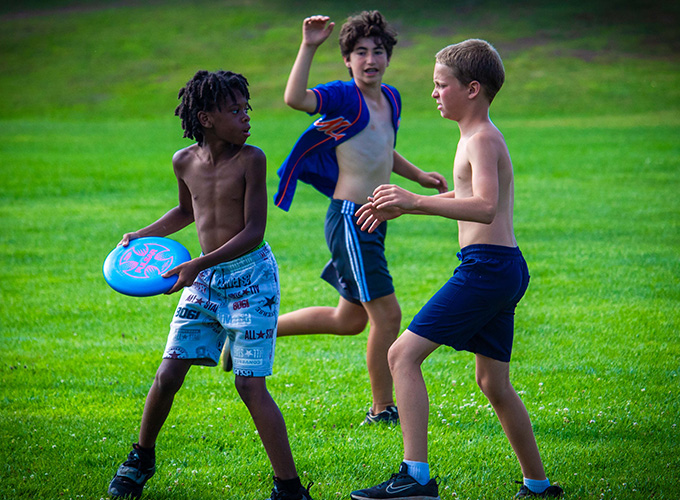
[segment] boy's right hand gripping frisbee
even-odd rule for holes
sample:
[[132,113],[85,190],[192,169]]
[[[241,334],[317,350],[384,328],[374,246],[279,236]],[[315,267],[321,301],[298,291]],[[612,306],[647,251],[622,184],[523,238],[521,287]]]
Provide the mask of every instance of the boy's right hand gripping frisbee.
[[126,295],[139,297],[156,295],[164,293],[171,289],[178,279],[177,274],[165,279],[162,275],[182,263],[191,260],[188,250],[181,244],[171,239],[160,237],[143,237],[131,240],[127,246],[120,245],[110,252],[103,265],[103,272],[106,282],[116,291]]

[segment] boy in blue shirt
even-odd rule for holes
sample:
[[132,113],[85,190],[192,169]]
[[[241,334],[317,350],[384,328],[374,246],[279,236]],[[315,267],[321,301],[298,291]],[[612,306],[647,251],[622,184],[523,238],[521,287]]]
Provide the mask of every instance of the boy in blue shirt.
[[309,183],[331,198],[325,222],[325,235],[332,257],[321,276],[338,290],[340,297],[337,307],[310,307],[284,314],[279,318],[278,335],[315,334],[357,335],[370,323],[367,345],[367,361],[373,400],[364,422],[398,422],[398,412],[394,403],[392,379],[387,361],[387,351],[397,337],[401,326],[401,312],[384,256],[385,223],[369,234],[358,230],[354,213],[378,185],[388,182],[393,171],[424,186],[446,192],[447,184],[442,174],[424,172],[403,158],[394,150],[401,109],[400,95],[394,87],[381,83],[396,41],[396,34],[378,11],[366,11],[349,19],[341,28],[340,43],[343,60],[352,77],[351,81],[335,81],[309,89],[307,83],[315,51],[331,35],[334,25],[327,16],[312,16],[303,21],[303,40],[286,86],[284,101],[292,108],[312,114],[322,114],[300,138],[278,172],[281,179],[275,199],[276,206],[289,210],[297,180]]

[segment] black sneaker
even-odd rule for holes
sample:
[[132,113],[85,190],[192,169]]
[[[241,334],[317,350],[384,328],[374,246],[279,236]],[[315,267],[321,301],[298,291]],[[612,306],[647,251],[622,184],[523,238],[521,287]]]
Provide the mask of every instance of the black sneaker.
[[373,414],[372,408],[368,411],[364,420],[361,425],[378,423],[395,424],[399,424],[399,417],[398,410],[396,406],[390,406],[377,414]]
[[549,486],[547,489],[540,493],[536,493],[532,491],[525,485],[521,482],[517,481],[515,482],[522,485],[519,491],[514,498],[528,498],[532,497],[547,498],[557,498],[563,496],[563,490],[560,486],[554,485]]
[[302,485],[296,493],[292,493],[282,488],[275,478],[274,483],[274,487],[272,491],[271,497],[266,500],[313,500],[308,490],[310,489],[313,483],[310,483],[305,489]]
[[140,498],[145,484],[155,473],[155,458],[149,457],[140,449],[139,445],[135,443],[132,450],[129,454],[127,460],[120,466],[110,484],[108,490],[108,494],[115,498]]
[[407,474],[407,465],[402,462],[398,473],[393,474],[389,480],[371,488],[355,491],[350,494],[352,500],[386,499],[401,500],[440,500],[438,493],[438,485],[436,479],[432,478],[426,485],[420,485],[414,478]]

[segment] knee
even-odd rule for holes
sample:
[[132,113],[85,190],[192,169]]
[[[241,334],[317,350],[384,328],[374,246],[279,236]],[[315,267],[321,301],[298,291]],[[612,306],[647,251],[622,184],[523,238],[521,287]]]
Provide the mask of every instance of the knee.
[[515,392],[508,380],[500,381],[491,377],[487,377],[477,373],[476,380],[478,386],[485,396],[493,406],[500,404],[504,401],[510,391]]
[[391,339],[392,342],[395,342],[401,331],[401,323],[402,317],[401,310],[398,304],[395,304],[394,307],[386,308],[382,309],[379,313],[371,316],[371,328],[376,328],[381,332],[381,336]]
[[250,383],[251,379],[246,377],[235,376],[235,387],[240,397],[244,400],[248,398],[252,393],[252,384]]
[[401,309],[397,304],[397,307],[393,308],[387,315],[385,319],[388,325],[389,324],[391,329],[394,333],[394,338],[396,339],[398,335],[401,330],[401,326],[402,316]]
[[266,391],[259,378],[236,376],[235,379],[235,387],[240,397],[246,406],[249,407],[257,401],[261,397],[263,389]]
[[359,316],[357,317],[351,318],[350,317],[346,327],[348,335],[357,335],[361,334],[364,330],[368,322],[366,317]]
[[394,373],[399,370],[407,361],[406,351],[399,342],[394,342],[390,347],[388,351],[388,364],[391,372]]
[[368,317],[364,311],[356,311],[356,313],[348,314],[344,314],[341,316],[337,317],[338,325],[341,330],[343,335],[358,335],[363,332],[368,322]]
[[479,388],[486,397],[490,400],[490,395],[493,395],[493,385],[490,383],[489,378],[482,374],[478,373],[476,375],[476,382]]
[[168,396],[172,396],[178,392],[182,385],[185,377],[185,373],[180,373],[167,367],[160,367],[156,373],[154,381],[154,384],[161,393]]

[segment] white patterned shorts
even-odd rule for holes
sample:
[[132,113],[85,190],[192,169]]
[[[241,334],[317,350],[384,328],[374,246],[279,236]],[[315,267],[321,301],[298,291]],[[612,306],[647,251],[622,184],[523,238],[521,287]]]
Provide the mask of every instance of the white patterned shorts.
[[218,363],[226,338],[229,336],[234,375],[253,377],[264,377],[272,374],[280,299],[280,292],[277,263],[269,246],[266,242],[254,250],[238,258],[202,271],[191,286],[184,289],[172,321],[163,358],[191,360],[194,364],[214,366]]

